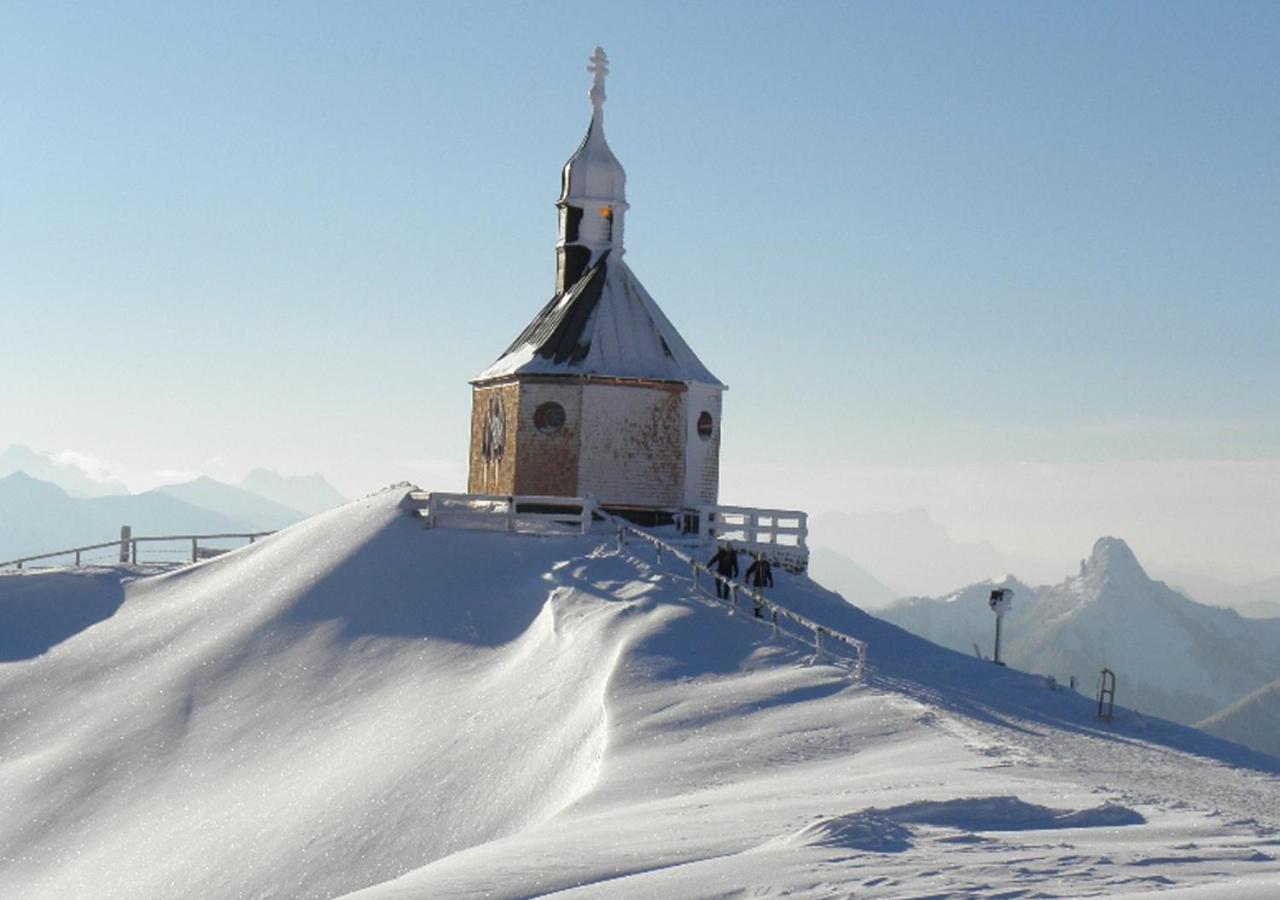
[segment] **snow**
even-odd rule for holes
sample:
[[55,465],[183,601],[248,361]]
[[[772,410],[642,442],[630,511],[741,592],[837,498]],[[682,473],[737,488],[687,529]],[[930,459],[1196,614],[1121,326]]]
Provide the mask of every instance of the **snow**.
[[935,646],[853,608],[809,580],[780,573],[774,599],[869,642],[874,669],[863,685],[743,615],[730,615],[640,550],[619,552],[607,534],[554,538],[422,528],[400,508],[401,489],[354,502],[223,557],[163,575],[126,567],[0,577],[0,606],[6,626],[20,629],[36,595],[70,612],[40,641],[16,642],[0,669],[0,895],[28,897],[516,897],[562,890],[567,896],[879,896],[1024,893],[1121,895],[1177,886],[1191,897],[1263,894],[1280,888],[1280,762],[1181,726],[1120,711],[1114,724],[1098,723],[1087,698]]
[[[513,347],[473,380],[478,383],[514,375],[544,375],[589,376],[701,384],[724,387],[701,362],[622,258],[608,258],[598,263],[606,268],[602,290],[577,339],[582,352],[558,363],[553,355],[544,355],[542,343],[526,341]],[[571,313],[562,307],[588,301],[589,293],[575,288],[561,297],[557,303],[541,312],[539,317],[556,316],[566,319]],[[582,281],[592,277],[589,271]]]

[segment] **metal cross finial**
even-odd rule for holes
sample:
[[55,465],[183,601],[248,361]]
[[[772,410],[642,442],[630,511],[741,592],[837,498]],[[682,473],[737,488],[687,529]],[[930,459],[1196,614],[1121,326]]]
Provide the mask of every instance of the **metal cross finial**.
[[593,105],[600,106],[606,99],[604,80],[609,71],[607,57],[602,47],[597,46],[593,55],[589,60],[587,70],[594,75],[594,82],[589,94],[590,99]]

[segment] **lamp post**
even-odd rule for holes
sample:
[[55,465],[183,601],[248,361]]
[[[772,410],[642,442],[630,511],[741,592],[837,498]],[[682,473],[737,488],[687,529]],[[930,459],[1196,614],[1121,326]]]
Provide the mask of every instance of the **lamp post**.
[[988,605],[995,614],[996,618],[995,644],[993,661],[998,665],[1005,665],[1000,658],[1002,623],[1004,615],[1011,608],[1013,591],[1007,588],[998,588],[991,591]]

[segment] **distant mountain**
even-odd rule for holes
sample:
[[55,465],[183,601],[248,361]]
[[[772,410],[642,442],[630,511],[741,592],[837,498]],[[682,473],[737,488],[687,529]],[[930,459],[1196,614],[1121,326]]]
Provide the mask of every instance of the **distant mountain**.
[[1241,614],[1251,618],[1269,618],[1280,617],[1280,577],[1275,577],[1243,586],[1237,589],[1238,603],[1233,604]]
[[988,543],[969,543],[956,540],[924,510],[913,509],[896,512],[816,514],[809,519],[810,544],[815,547],[828,547],[851,559],[898,596],[918,594],[935,595],[953,588],[957,584],[994,577],[1011,570],[1010,561]]
[[1241,585],[1231,583],[1204,573],[1190,571],[1167,569],[1157,573],[1159,577],[1181,592],[1202,603],[1232,608],[1247,618],[1280,618],[1280,577],[1272,578]]
[[865,610],[877,610],[893,603],[899,598],[896,593],[846,556],[823,546],[812,550],[809,561],[809,574],[817,581],[840,594],[851,603]]
[[326,511],[346,503],[348,499],[341,494],[319,474],[303,476],[284,476],[269,470],[258,468],[251,471],[240,483],[241,488],[289,508],[311,515]]
[[36,451],[24,445],[12,445],[0,453],[0,478],[22,471],[32,478],[57,485],[70,495],[76,497],[92,497],[129,494],[128,488],[122,483],[114,480],[96,480],[88,476],[83,469],[69,463],[59,461],[55,455]]
[[994,617],[986,606],[992,586],[1012,586],[1015,592],[1012,611],[1006,616],[1003,657],[1011,666],[1058,677],[1078,676],[1083,690],[1091,691],[1102,667],[1111,668],[1118,676],[1117,700],[1123,704],[1185,723],[1194,723],[1280,676],[1280,619],[1248,620],[1231,610],[1200,604],[1149,577],[1124,541],[1109,536],[1099,540],[1078,574],[1055,586],[1033,588],[1009,579],[1001,582],[981,582],[939,599],[911,598],[878,613],[883,618],[951,648],[972,652],[975,642],[989,655],[993,641]]
[[1198,723],[1196,727],[1220,737],[1240,743],[1258,751],[1280,757],[1280,678],[1247,695],[1220,712]]
[[43,552],[108,541],[118,536],[122,525],[130,525],[137,535],[231,532],[258,530],[249,524],[157,492],[132,495],[91,498],[73,498],[57,485],[35,479],[24,473],[15,473],[0,479],[0,561]]
[[159,487],[155,491],[247,524],[254,530],[275,530],[286,527],[308,517],[304,512],[280,504],[250,491],[203,476],[191,481]]

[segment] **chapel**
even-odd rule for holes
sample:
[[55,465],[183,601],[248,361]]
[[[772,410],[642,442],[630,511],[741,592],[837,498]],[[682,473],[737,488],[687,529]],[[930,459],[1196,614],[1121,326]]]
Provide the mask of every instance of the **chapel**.
[[605,139],[603,111],[608,60],[599,46],[589,61],[591,117],[584,139],[562,169],[554,295],[495,362],[473,379],[468,492],[478,494],[592,497],[602,507],[625,514],[660,515],[717,504],[722,395],[727,388],[703,364],[624,261],[624,226],[628,209],[625,172]]

